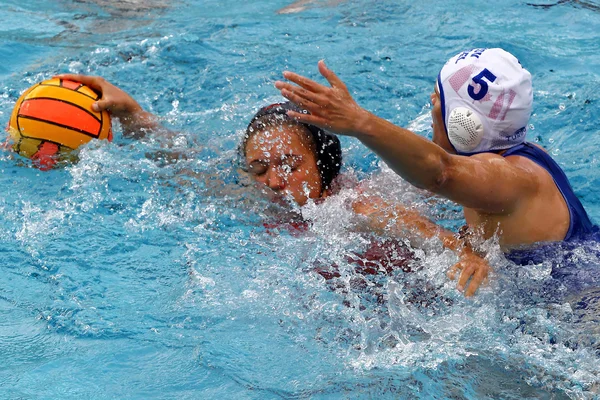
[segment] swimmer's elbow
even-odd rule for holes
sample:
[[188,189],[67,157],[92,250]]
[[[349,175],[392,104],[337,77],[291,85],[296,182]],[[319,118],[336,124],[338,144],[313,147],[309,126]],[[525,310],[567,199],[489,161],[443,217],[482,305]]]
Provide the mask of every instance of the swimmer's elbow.
[[421,188],[437,194],[442,194],[445,190],[451,180],[451,176],[452,170],[450,157],[444,156],[443,156],[431,161],[430,165],[435,165],[434,169],[427,180],[420,185],[416,185]]
[[426,187],[422,187],[432,193],[443,195],[447,190],[446,190],[450,181],[447,171],[441,171],[437,174],[436,174]]

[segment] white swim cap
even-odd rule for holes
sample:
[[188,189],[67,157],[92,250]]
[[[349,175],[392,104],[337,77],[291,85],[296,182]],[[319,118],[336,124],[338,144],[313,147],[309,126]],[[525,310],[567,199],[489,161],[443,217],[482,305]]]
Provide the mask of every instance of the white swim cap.
[[531,114],[533,98],[531,75],[512,54],[498,48],[490,49],[475,49],[463,52],[450,59],[441,70],[437,82],[440,95],[443,118],[449,140],[458,154],[473,154],[488,151],[507,149],[519,144],[525,140],[527,125]]

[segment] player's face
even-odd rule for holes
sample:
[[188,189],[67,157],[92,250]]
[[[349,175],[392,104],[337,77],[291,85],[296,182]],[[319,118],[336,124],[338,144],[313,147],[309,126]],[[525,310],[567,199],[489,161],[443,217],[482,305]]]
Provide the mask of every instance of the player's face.
[[286,124],[278,126],[270,126],[261,131],[254,134],[249,138],[246,144],[246,159],[247,169],[255,181],[266,186],[278,196],[289,197],[302,206],[310,199],[321,198],[322,190],[321,179],[317,165],[317,159],[312,142],[304,128],[296,124]]
[[436,83],[434,92],[431,95],[431,100],[432,108],[431,112],[432,120],[433,138],[433,142],[448,152],[455,153],[453,148],[448,139],[443,119],[440,96],[438,88]]

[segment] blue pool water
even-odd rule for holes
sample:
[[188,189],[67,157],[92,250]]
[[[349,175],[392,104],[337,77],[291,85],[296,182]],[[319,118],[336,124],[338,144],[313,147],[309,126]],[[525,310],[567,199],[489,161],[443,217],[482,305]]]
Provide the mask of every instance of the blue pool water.
[[[43,173],[7,152],[0,154],[0,399],[223,399],[334,398],[579,399],[600,397],[600,245],[587,244],[563,254],[567,261],[553,260],[524,268],[508,263],[491,244],[494,273],[490,284],[472,301],[463,299],[444,275],[454,258],[433,242],[416,251],[425,266],[416,272],[362,277],[346,259],[367,245],[365,237],[349,228],[354,222],[344,203],[353,193],[343,193],[320,206],[309,205],[300,211],[314,223],[306,233],[264,227],[279,211],[245,181],[236,168],[236,147],[247,122],[259,107],[281,99],[272,85],[287,68],[316,78],[316,62],[323,58],[344,79],[361,105],[390,121],[430,135],[429,98],[437,74],[446,59],[465,48],[499,46],[513,52],[534,76],[535,106],[529,137],[547,147],[566,171],[595,223],[600,221],[600,135],[600,3],[592,1],[531,1],[503,0],[489,3],[464,0],[449,2],[377,1],[317,2],[301,12],[279,14],[287,0],[255,1],[31,1],[4,0],[0,21],[0,119],[5,123],[19,94],[34,83],[63,71],[101,75],[130,92],[144,107],[162,116],[165,124],[182,133],[172,142],[153,136],[139,142],[122,138],[117,125],[115,143],[92,143],[81,150],[79,163]],[[422,195],[407,187],[358,142],[344,137],[345,174],[370,181],[387,196],[409,202],[422,202]],[[431,215],[451,229],[462,224],[459,210],[440,200],[425,199],[439,212]],[[155,159],[167,145],[194,155],[172,165]],[[318,265],[338,265],[342,277],[328,283],[312,270]]]

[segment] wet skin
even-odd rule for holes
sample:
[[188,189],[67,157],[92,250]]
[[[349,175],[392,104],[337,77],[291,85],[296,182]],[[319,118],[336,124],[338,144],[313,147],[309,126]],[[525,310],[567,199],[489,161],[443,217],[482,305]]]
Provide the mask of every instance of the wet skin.
[[310,79],[288,71],[283,74],[287,82],[278,81],[274,84],[284,97],[306,109],[308,113],[304,114],[291,111],[287,115],[297,121],[317,126],[335,133],[355,137],[381,157],[394,171],[414,186],[427,190],[453,201],[463,206],[466,222],[473,231],[481,232],[485,239],[497,235],[503,250],[539,242],[563,240],[569,227],[570,217],[566,203],[552,177],[546,170],[527,158],[516,155],[506,157],[493,153],[484,153],[467,156],[456,155],[446,136],[441,114],[441,103],[437,94],[432,97],[434,138],[433,143],[409,130],[396,126],[360,107],[353,98],[344,82],[320,60],[318,65],[321,75],[329,82],[329,86],[322,85]]
[[271,126],[259,132],[253,134],[247,141],[245,151],[245,157],[248,171],[255,181],[267,187],[276,194],[284,197],[288,196],[301,206],[306,204],[308,200],[323,197],[321,179],[317,165],[317,159],[312,141],[306,129],[296,123],[287,123],[280,126]]
[[[568,229],[570,217],[566,202],[556,187],[552,178],[547,171],[531,161],[519,156],[510,156],[505,159],[500,155],[490,154],[483,154],[472,157],[497,158],[502,162],[506,161],[537,177],[540,195],[522,200],[527,206],[516,208],[512,213],[506,214],[486,213],[474,208],[464,207],[465,219],[470,226],[482,226],[484,232],[505,232],[512,233],[510,239],[506,236],[502,238],[501,243],[505,249],[522,244],[546,240],[561,241]],[[431,109],[433,136],[432,141],[450,154],[457,154],[449,141],[444,125],[439,92],[437,86],[431,96],[432,111]],[[553,213],[546,213],[547,208],[544,204],[552,204]],[[554,234],[548,235],[548,232],[554,230]],[[538,222],[544,220],[547,224]]]
[[[288,121],[276,125],[272,124],[252,133],[245,144],[244,154],[248,170],[258,185],[266,188],[278,198],[289,197],[300,205],[304,205],[311,199],[324,198],[329,194],[328,190],[322,190],[322,183],[317,164],[318,159],[314,143],[310,134],[303,126],[298,123]],[[442,229],[414,210],[409,210],[398,204],[388,204],[376,196],[363,195],[353,202],[353,211],[367,217],[367,223],[374,231],[387,230],[389,221],[394,221],[390,234],[403,237],[410,234],[426,238],[439,237],[445,246],[456,252],[460,260],[450,271],[451,280],[460,273],[458,284],[459,290],[464,290],[466,296],[472,296],[488,275],[489,265],[485,260],[475,254],[451,233]],[[78,81],[87,85],[102,93],[101,99],[93,105],[95,111],[109,110],[113,117],[119,118],[124,132],[134,137],[139,137],[150,131],[160,132],[161,136],[173,133],[162,128],[157,117],[146,111],[128,94],[100,77],[65,74],[59,78]],[[346,105],[355,103],[345,101]]]

